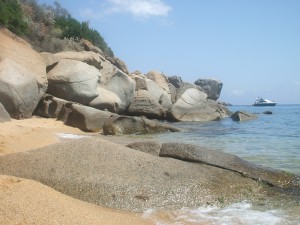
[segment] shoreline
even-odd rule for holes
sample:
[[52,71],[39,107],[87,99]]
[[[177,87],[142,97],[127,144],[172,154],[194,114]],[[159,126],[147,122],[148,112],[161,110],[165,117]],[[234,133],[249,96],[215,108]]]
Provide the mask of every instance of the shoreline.
[[[55,224],[59,221],[65,224],[140,224],[154,224],[150,221],[142,218],[142,213],[137,213],[107,208],[82,201],[60,193],[49,187],[35,181],[4,175],[0,175],[0,196],[3,200],[1,204],[0,211],[5,212],[0,217],[0,224],[50,224]],[[75,128],[64,125],[62,121],[58,121],[52,118],[42,118],[33,116],[32,118],[23,120],[13,120],[6,122],[0,124],[0,157],[7,154],[30,151],[35,149],[75,138],[94,136],[96,135],[100,137],[99,133],[88,133]],[[109,141],[113,142],[111,137]]]

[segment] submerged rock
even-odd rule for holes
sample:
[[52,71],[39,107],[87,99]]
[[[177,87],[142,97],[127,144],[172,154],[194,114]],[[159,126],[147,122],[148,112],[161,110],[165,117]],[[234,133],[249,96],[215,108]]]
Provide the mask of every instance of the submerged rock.
[[234,121],[243,121],[254,120],[258,118],[256,115],[245,111],[239,111],[235,112],[235,113],[231,115],[231,119]]

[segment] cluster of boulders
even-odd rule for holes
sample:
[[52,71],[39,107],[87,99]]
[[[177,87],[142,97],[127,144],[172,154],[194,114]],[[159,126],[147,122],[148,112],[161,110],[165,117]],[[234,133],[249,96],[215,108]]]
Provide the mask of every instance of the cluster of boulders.
[[[33,50],[29,44],[6,29],[0,29],[0,103],[1,121],[9,120],[9,117],[16,119],[30,118],[33,114],[44,115],[50,113],[42,110],[49,110],[46,105],[55,98],[61,106],[59,109],[68,108],[69,112],[80,107],[88,107],[80,111],[83,115],[87,112],[96,112],[104,118],[118,118],[115,114],[125,116],[127,122],[131,120],[129,116],[146,117],[138,120],[155,119],[173,121],[206,121],[219,120],[228,116],[229,112],[222,104],[217,103],[222,87],[222,82],[212,79],[199,79],[193,84],[184,82],[177,76],[168,77],[156,71],[151,71],[146,74],[137,71],[129,73],[125,63],[117,58],[106,57],[95,47],[87,45],[86,51],[78,52],[65,51],[53,54],[44,52],[40,53]],[[60,113],[56,111],[56,115],[47,115],[51,117],[56,117]],[[99,130],[99,126],[97,129],[85,129],[88,130]]]

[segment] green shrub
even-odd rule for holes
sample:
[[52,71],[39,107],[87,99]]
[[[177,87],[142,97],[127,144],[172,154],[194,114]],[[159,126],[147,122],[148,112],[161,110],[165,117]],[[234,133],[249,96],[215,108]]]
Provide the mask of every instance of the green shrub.
[[27,31],[27,25],[25,21],[23,19],[23,12],[21,7],[18,1],[16,0],[0,0],[0,24],[4,25],[7,28],[18,35],[23,34]]

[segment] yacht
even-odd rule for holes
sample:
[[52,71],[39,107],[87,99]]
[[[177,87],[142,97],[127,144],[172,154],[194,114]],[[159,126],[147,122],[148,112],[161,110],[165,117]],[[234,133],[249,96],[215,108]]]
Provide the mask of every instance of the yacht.
[[255,102],[255,103],[251,105],[256,106],[275,106],[277,103],[274,101],[273,101],[259,97],[258,97]]

